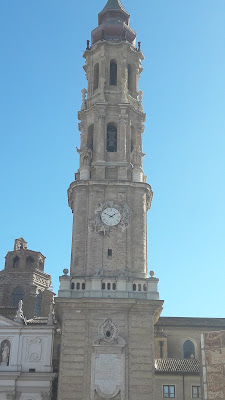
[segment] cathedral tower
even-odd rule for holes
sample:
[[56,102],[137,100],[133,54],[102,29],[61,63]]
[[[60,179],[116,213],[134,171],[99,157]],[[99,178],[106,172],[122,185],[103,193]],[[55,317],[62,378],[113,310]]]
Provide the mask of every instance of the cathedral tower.
[[132,400],[153,399],[154,344],[153,329],[162,307],[157,290],[158,279],[151,272],[151,278],[147,277],[147,212],[151,207],[152,193],[151,186],[147,183],[142,166],[142,136],[144,129],[145,116],[142,105],[142,93],[137,87],[142,68],[143,55],[140,44],[136,48],[136,33],[130,27],[130,17],[119,0],[109,0],[98,16],[98,27],[92,31],[91,47],[88,40],[84,58],[88,88],[82,90],[82,106],[78,114],[81,137],[80,146],[77,150],[80,156],[79,168],[68,191],[68,201],[73,213],[73,230],[70,275],[66,269],[61,278],[57,309],[62,329],[62,341],[59,380],[58,400],[81,399],[106,399],[110,398]]

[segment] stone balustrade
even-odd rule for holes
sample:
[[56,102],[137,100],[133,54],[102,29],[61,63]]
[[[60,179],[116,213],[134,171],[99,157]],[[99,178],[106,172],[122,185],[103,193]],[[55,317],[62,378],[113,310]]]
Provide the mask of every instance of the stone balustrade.
[[153,277],[145,279],[135,279],[123,277],[109,278],[100,276],[84,277],[79,277],[73,278],[66,275],[60,276],[60,284],[59,297],[71,297],[78,298],[82,297],[109,298],[137,298],[142,299],[157,300],[159,299],[158,288],[158,279]]

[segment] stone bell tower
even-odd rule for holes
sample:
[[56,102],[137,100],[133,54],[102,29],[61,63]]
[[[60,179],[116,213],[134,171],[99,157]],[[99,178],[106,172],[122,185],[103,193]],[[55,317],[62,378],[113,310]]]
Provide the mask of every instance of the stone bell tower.
[[59,296],[56,300],[58,316],[62,329],[62,341],[59,380],[58,400],[77,399],[108,399],[145,400],[154,398],[154,344],[153,329],[163,307],[157,289],[158,280],[153,273],[147,278],[147,212],[151,207],[152,193],[151,185],[147,184],[142,165],[142,136],[144,129],[145,116],[142,105],[142,93],[137,87],[142,68],[143,55],[140,44],[136,48],[136,32],[130,28],[130,17],[119,0],[109,0],[98,16],[98,27],[92,31],[91,47],[89,40],[84,55],[88,88],[82,90],[82,106],[78,114],[81,137],[79,150],[80,162],[75,181],[68,188],[68,201],[73,213],[73,228],[70,276],[67,269],[60,278]]

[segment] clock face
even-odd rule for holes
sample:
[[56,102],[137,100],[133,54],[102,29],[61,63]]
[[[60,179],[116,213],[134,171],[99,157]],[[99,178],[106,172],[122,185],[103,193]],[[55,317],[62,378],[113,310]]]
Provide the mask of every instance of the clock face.
[[111,208],[107,207],[109,208],[104,209],[101,214],[101,219],[104,224],[108,226],[114,226],[118,224],[119,224],[120,220],[121,220],[121,216],[120,212],[116,209],[115,208]]

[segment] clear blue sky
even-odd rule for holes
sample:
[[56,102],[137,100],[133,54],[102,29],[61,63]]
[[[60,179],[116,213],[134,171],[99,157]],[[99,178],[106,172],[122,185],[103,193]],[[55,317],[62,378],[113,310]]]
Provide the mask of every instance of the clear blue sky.
[[[225,317],[225,160],[225,0],[124,0],[123,4],[131,15],[131,27],[136,30],[145,55],[144,68],[139,86],[144,92],[144,108],[147,115],[144,143],[145,160],[144,168],[154,192],[152,207],[148,216],[148,267],[156,271],[161,298],[165,300],[164,316],[194,316]],[[58,290],[58,278],[64,267],[69,267],[72,227],[72,214],[67,204],[67,189],[78,167],[76,148],[79,144],[77,112],[81,104],[81,89],[86,86],[82,55],[91,31],[97,24],[97,17],[107,0],[90,1],[64,0],[2,0],[0,4],[0,40],[1,44],[0,81],[0,169],[1,191],[0,226],[0,268],[4,268],[4,255],[13,248],[14,239],[23,236],[30,249],[42,252],[46,257],[46,272],[52,274],[54,289]]]

